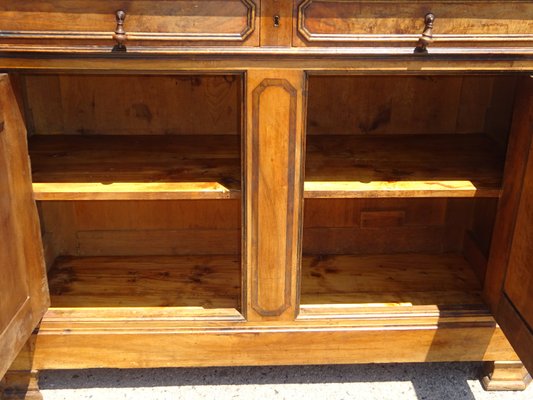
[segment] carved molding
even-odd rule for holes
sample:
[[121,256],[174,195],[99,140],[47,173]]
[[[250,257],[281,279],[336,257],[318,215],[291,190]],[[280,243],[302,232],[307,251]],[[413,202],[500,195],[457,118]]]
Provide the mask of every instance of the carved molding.
[[240,0],[247,8],[247,25],[241,33],[241,40],[243,41],[252,34],[255,29],[255,22],[256,18],[257,10],[256,4],[251,0]]
[[[260,239],[260,229],[258,225],[258,207],[259,161],[259,142],[261,97],[265,90],[274,87],[282,88],[290,98],[290,102],[288,134],[289,141],[288,152],[288,166],[294,166],[295,160],[297,105],[297,89],[292,86],[290,82],[284,79],[264,79],[252,92],[253,113],[252,122],[252,160],[253,176],[249,186],[252,193],[251,203],[253,219],[251,230],[252,237]],[[293,257],[293,219],[287,214],[286,238],[285,243],[286,247],[285,262],[284,296],[283,303],[275,309],[267,310],[260,306],[259,291],[259,263],[258,256],[259,246],[254,246],[254,254],[251,274],[252,280],[251,307],[260,315],[266,317],[280,316],[291,307],[291,290],[292,284],[291,261]],[[287,171],[288,192],[287,197],[287,212],[293,209],[295,194],[295,169],[289,167]]]
[[[178,32],[166,33],[152,33],[128,31],[126,22],[125,28],[128,41],[232,41],[243,42],[255,31],[257,8],[254,0],[239,0],[247,10],[246,15],[246,24],[240,32],[230,33],[203,32],[199,33]],[[113,40],[113,33],[114,25],[110,25],[110,32],[87,32],[74,30],[70,31],[61,30],[55,31],[0,31],[0,39],[23,40],[36,40],[40,39],[61,40],[87,40],[100,41],[109,39],[111,45]]]

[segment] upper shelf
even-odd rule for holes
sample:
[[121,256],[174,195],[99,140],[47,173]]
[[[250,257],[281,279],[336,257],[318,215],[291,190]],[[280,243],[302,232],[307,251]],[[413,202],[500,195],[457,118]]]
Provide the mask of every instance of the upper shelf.
[[36,200],[132,200],[155,199],[201,199],[240,198],[240,137],[225,135],[186,135],[117,136],[99,135],[88,136],[76,135],[35,135],[30,138],[29,145],[33,177],[33,187]]
[[[33,174],[33,184],[36,200],[139,200],[162,199],[208,199],[241,198],[241,169],[240,136],[223,135],[169,135],[133,136],[33,135],[29,143]],[[405,135],[361,136],[349,135],[316,136],[308,135],[307,142],[305,198],[427,197],[496,197],[500,196],[504,155],[490,138],[482,135]]]
[[305,198],[394,197],[496,197],[500,196],[504,159],[504,154],[493,140],[483,135],[377,135],[373,136],[353,135],[308,135],[307,141]]

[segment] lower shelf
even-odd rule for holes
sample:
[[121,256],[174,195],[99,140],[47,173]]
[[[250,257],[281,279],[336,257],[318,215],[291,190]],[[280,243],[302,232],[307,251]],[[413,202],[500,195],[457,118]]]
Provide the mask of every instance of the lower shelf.
[[210,256],[175,256],[95,257],[58,257],[49,274],[49,282],[52,307],[191,307],[214,308],[238,308],[240,296],[240,260],[238,256],[218,255]]
[[482,304],[480,283],[466,260],[460,254],[422,254],[407,253],[403,254],[379,255],[347,255],[304,257],[302,268],[302,287],[301,304],[340,304],[411,305],[449,305]]
[[[240,256],[224,255],[203,256],[146,256],[124,257],[58,257],[49,274],[49,279],[52,307],[200,307],[205,309],[224,308],[238,308],[240,300],[240,281],[241,277]],[[301,304],[313,304],[410,305],[451,305],[482,304],[479,282],[463,257],[455,254],[395,254],[391,255],[368,255],[308,256],[303,258]]]

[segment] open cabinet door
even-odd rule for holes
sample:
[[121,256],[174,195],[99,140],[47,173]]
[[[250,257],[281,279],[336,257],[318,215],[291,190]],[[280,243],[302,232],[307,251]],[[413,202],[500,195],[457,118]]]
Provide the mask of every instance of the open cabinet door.
[[[523,184],[521,188],[519,200],[508,263],[499,304],[497,310],[497,320],[527,369],[533,376],[533,141],[529,140],[528,146],[515,150],[523,153],[526,158]],[[516,109],[520,113],[518,128],[530,138],[533,134],[533,77],[521,79],[520,95],[517,100]]]
[[2,378],[14,359],[41,319],[49,304],[49,298],[37,210],[32,192],[30,168],[28,156],[26,132],[20,109],[8,75],[0,73],[0,378]]

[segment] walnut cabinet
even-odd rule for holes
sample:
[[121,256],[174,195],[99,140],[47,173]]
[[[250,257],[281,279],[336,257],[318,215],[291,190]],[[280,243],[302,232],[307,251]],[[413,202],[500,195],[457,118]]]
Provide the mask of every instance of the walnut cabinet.
[[524,389],[533,365],[533,9],[531,1],[488,1],[225,0],[121,1],[84,0],[6,1],[0,7],[0,370],[7,396],[23,396],[37,389],[27,372],[41,369],[264,365],[447,361],[486,361],[489,369],[483,383],[490,389]]

